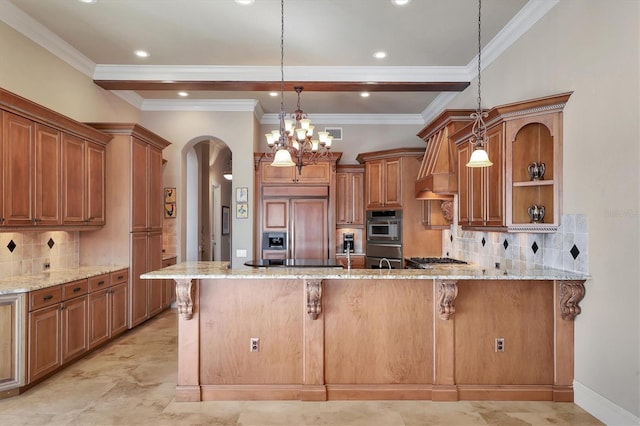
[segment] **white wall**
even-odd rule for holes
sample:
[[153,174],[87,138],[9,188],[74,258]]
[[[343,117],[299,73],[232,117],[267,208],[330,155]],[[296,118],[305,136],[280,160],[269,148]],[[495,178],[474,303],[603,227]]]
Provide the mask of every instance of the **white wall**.
[[[588,223],[589,271],[593,278],[586,282],[586,296],[581,304],[582,310],[575,323],[575,378],[579,389],[587,388],[626,411],[607,419],[612,423],[637,422],[640,415],[640,277],[639,264],[640,256],[639,135],[640,51],[639,44],[640,1],[562,0],[530,30],[482,73],[482,99],[485,107],[570,91],[574,92],[564,110],[564,175],[563,212],[567,214],[586,214]],[[469,89],[457,96],[447,108],[468,107],[474,104],[477,85],[475,80]],[[582,396],[576,390],[576,401]]]

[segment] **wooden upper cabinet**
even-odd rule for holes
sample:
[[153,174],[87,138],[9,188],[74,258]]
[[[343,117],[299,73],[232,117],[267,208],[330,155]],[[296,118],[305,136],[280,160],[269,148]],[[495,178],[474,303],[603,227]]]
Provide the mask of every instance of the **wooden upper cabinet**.
[[162,151],[139,139],[134,137],[131,143],[132,173],[132,215],[131,232],[162,229],[163,211],[162,174]]
[[266,231],[286,231],[288,227],[289,198],[284,198],[282,199],[263,199],[263,206],[264,222],[263,229]]
[[336,174],[336,225],[362,226],[364,223],[364,169],[361,165],[357,168],[339,168]]
[[147,201],[149,184],[148,163],[147,144],[144,142],[134,137],[131,141],[132,183],[132,193],[131,231],[146,231],[148,228],[148,205]]
[[35,220],[39,225],[61,225],[61,202],[62,198],[61,183],[61,172],[62,162],[61,157],[62,153],[61,148],[61,133],[56,130],[40,124],[36,124],[35,131],[35,185],[34,198]]
[[106,208],[105,204],[106,196],[106,178],[105,174],[106,164],[106,151],[104,147],[93,143],[87,142],[86,149],[86,186],[87,191],[86,196],[86,223],[90,225],[104,225],[106,222]]
[[367,209],[385,208],[402,208],[402,200],[401,159],[387,159],[373,160],[365,163],[366,189],[366,205]]
[[84,177],[86,173],[85,168],[85,141],[69,134],[63,134],[62,140],[63,144],[63,218],[64,224],[82,224],[85,219],[85,213],[84,208],[85,204],[86,184]]
[[[562,152],[562,111],[571,94],[567,93],[496,107],[490,110],[486,122],[491,123],[487,130],[488,142],[485,148],[494,166],[468,169],[466,163],[473,148],[468,142],[471,135],[471,124],[453,135],[458,148],[459,225],[469,228],[487,228],[518,232],[555,232],[560,223]],[[545,164],[545,175],[541,178],[533,178],[528,171],[529,165],[535,162]],[[544,218],[535,221],[529,214],[529,208],[544,208]]]
[[289,184],[293,183],[304,184],[320,184],[329,185],[331,178],[331,164],[328,162],[319,162],[316,164],[305,165],[300,172],[296,167],[275,167],[271,166],[270,162],[261,162],[260,166],[261,170],[261,178],[263,184]]
[[32,225],[35,217],[33,203],[35,186],[34,157],[34,126],[33,122],[20,116],[6,112],[3,115],[3,161],[4,183],[4,225]]
[[92,143],[67,134],[63,134],[63,168],[63,184],[63,220],[65,224],[86,225],[104,225],[106,220],[105,213],[106,208],[105,203],[106,194],[105,187],[105,174],[106,162],[104,146]]

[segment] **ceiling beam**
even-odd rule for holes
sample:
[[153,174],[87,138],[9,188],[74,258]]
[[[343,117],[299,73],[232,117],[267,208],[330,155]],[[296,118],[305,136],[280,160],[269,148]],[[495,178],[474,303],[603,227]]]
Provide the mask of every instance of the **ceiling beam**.
[[[131,80],[93,80],[97,85],[107,90],[167,90],[174,91],[178,90],[205,91],[250,91],[263,92],[280,91],[281,85],[280,81],[179,81],[171,82],[165,81]],[[346,82],[299,81],[297,82],[284,82],[284,91],[294,91],[295,86],[302,86],[306,92],[366,92],[461,92],[469,86],[471,82]]]

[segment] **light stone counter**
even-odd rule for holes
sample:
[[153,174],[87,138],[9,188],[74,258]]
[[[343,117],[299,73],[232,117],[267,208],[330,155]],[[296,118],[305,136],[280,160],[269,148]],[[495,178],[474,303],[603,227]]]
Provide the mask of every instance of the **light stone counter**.
[[107,266],[82,266],[77,268],[56,270],[34,274],[16,276],[0,279],[0,295],[7,294],[24,293],[61,284],[109,273],[128,268],[126,265],[111,265]]
[[308,279],[372,279],[376,280],[385,279],[395,280],[412,279],[482,280],[585,280],[589,277],[583,274],[552,269],[498,270],[485,269],[477,265],[438,265],[428,269],[399,269],[389,270],[367,269],[315,268],[299,268],[277,267],[255,268],[246,267],[236,268],[229,268],[229,262],[211,261],[201,261],[197,262],[185,262],[141,275],[143,279]]

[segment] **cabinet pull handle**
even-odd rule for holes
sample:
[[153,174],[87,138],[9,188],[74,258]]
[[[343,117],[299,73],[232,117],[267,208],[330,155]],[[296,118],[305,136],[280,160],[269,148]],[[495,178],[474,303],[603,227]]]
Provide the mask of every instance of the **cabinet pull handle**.
[[3,217],[1,218],[0,219],[0,224],[4,224],[5,220],[5,218]]
[[43,297],[43,301],[45,301],[53,299],[53,295],[47,295]]
[[124,278],[124,276],[120,275],[120,277],[119,275],[117,279],[120,280]]
[[80,287],[76,287],[71,290],[75,293],[80,291],[83,289]]
[[103,280],[101,281],[100,281],[96,284],[99,286],[103,285],[104,283],[105,285],[105,281]]
[[66,305],[62,304],[60,306],[60,310],[62,310],[66,309]]

